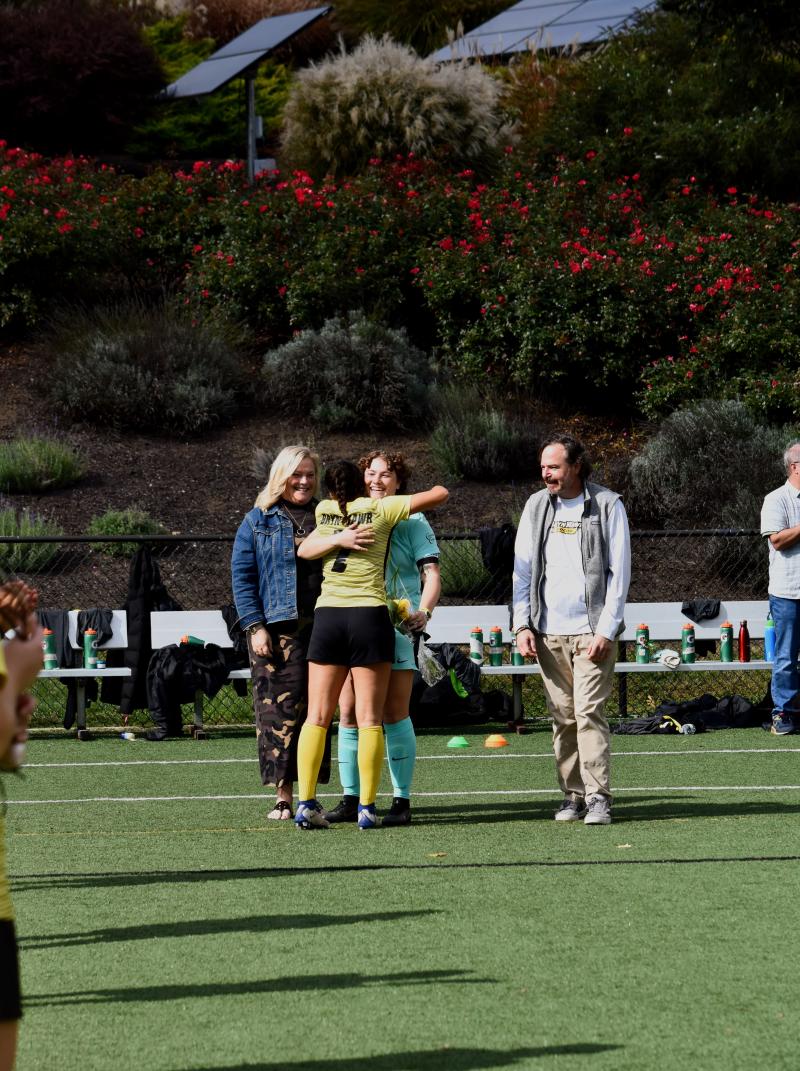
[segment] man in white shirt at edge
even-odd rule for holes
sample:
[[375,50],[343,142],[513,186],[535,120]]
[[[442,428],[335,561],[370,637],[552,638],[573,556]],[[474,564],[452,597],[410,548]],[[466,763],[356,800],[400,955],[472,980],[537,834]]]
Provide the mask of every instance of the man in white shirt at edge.
[[557,435],[548,440],[539,456],[545,488],[529,498],[521,516],[516,539],[513,581],[513,629],[521,655],[539,660],[549,712],[553,719],[553,739],[558,778],[564,797],[555,820],[604,825],[611,823],[610,732],[604,709],[613,683],[618,637],[624,628],[623,615],[630,579],[630,537],[626,513],[620,495],[587,479],[593,469],[582,443],[568,435]]
[[790,711],[794,708],[800,683],[798,656],[800,652],[800,442],[794,442],[783,452],[787,480],[783,485],[765,496],[761,512],[761,534],[769,540],[769,599],[770,613],[775,625],[776,646],[771,685],[773,703],[772,732],[778,736],[794,732],[798,728]]

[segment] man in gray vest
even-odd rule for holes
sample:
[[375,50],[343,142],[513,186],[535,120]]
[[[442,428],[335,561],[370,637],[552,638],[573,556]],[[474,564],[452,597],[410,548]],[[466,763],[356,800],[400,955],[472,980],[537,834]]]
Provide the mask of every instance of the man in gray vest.
[[794,442],[783,452],[787,481],[764,498],[761,514],[761,534],[769,540],[769,599],[770,613],[775,625],[776,646],[771,687],[774,706],[772,714],[772,732],[778,736],[795,732],[798,727],[791,711],[795,709],[800,682],[797,659],[800,652],[800,442]]
[[615,492],[588,480],[592,467],[582,444],[568,434],[552,437],[542,449],[540,460],[544,489],[529,497],[521,517],[516,538],[513,583],[513,629],[521,655],[539,659],[548,707],[553,720],[553,738],[558,778],[564,797],[555,820],[604,825],[611,823],[610,736],[605,707],[613,682],[618,637],[624,627],[623,616],[630,578],[630,534],[622,500]]

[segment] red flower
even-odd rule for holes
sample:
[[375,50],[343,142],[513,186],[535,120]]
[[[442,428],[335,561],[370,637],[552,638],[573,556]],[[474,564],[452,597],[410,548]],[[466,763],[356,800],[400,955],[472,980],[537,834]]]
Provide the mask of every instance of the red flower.
[[627,126],[623,128],[623,135],[627,137],[631,136],[633,133],[633,128]]

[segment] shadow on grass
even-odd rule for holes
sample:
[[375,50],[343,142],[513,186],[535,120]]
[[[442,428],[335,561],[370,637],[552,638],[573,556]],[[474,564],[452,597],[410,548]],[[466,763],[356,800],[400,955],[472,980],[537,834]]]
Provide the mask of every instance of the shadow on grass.
[[131,988],[105,989],[26,995],[24,999],[25,1008],[178,1000],[261,994],[269,995],[286,994],[294,992],[349,989],[455,984],[463,985],[496,984],[496,979],[469,976],[472,972],[459,969],[399,972],[383,975],[368,975],[353,973],[343,973],[324,975],[306,975],[227,983],[186,984],[150,986]]
[[235,933],[270,933],[283,930],[308,929],[373,922],[388,922],[442,913],[434,910],[381,912],[354,915],[340,914],[261,915],[223,919],[198,919],[93,930],[71,934],[33,935],[19,939],[19,947],[28,950],[121,942],[125,941],[191,937]]
[[191,1071],[443,1071],[480,1071],[484,1069],[510,1067],[523,1061],[555,1056],[587,1056],[619,1050],[622,1046],[586,1043],[576,1043],[509,1049],[487,1049],[444,1047],[426,1051],[392,1053],[371,1056],[313,1060],[248,1063],[229,1065],[203,1065]]
[[[800,803],[790,803],[777,792],[769,792],[775,799],[762,801],[744,798],[730,802],[720,802],[707,798],[700,798],[688,795],[680,799],[658,794],[648,795],[644,792],[641,796],[626,795],[614,801],[614,824],[648,821],[686,820],[703,818],[789,816],[800,814]],[[756,785],[752,791],[756,794],[759,790]]]

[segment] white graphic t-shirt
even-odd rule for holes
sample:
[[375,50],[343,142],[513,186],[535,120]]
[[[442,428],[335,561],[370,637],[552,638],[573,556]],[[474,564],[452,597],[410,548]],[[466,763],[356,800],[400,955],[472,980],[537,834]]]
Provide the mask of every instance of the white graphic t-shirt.
[[581,530],[585,500],[582,494],[572,499],[556,498],[554,519],[550,530],[546,535],[544,548],[545,574],[543,589],[544,611],[542,619],[542,632],[553,635],[575,635],[591,633],[586,604],[586,586],[581,551]]

